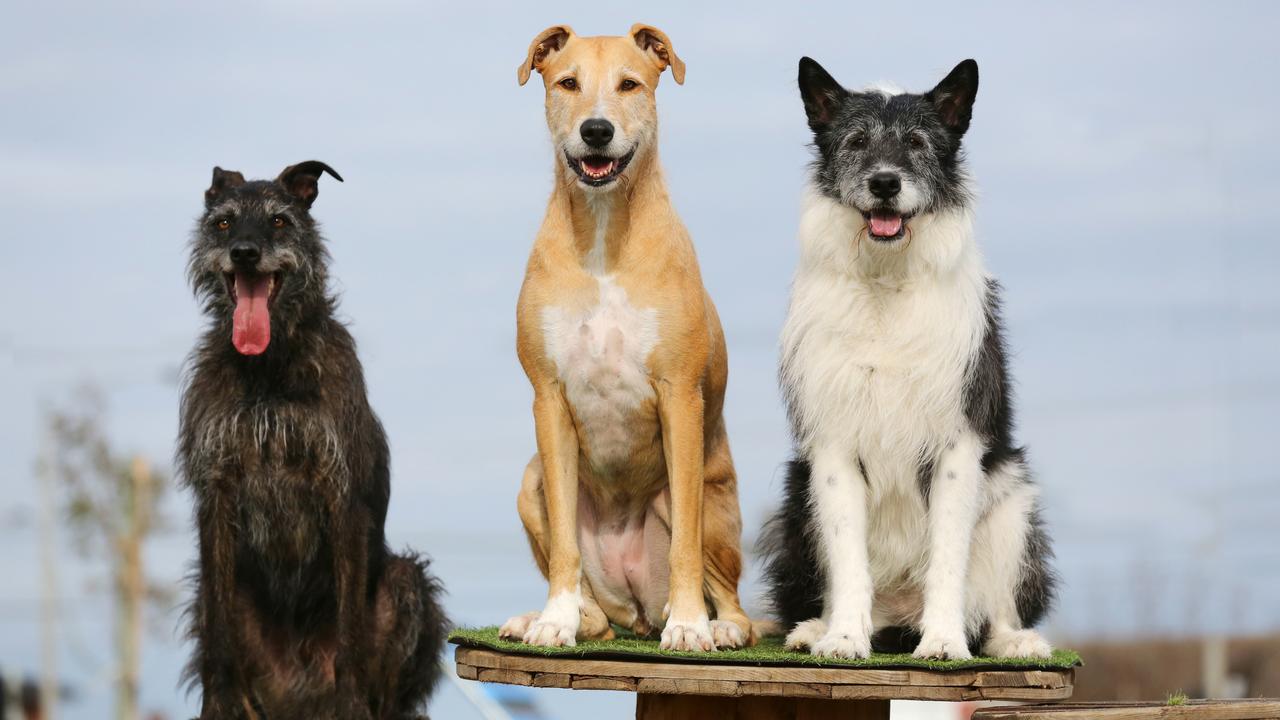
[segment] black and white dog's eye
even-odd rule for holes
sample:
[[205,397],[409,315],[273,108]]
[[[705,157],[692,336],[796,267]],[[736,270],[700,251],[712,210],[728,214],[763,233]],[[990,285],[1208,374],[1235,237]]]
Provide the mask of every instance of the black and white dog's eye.
[[917,135],[911,135],[908,139],[909,146],[914,149],[920,149],[924,147],[926,143],[925,143],[924,139]]
[[865,135],[859,134],[853,136],[850,141],[851,146],[856,149],[861,149],[866,147],[867,143],[867,139]]

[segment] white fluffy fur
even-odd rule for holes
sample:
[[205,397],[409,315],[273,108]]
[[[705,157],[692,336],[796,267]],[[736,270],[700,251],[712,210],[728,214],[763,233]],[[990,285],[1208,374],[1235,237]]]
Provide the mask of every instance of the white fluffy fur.
[[[972,219],[967,210],[925,215],[910,220],[907,237],[889,244],[869,239],[862,215],[812,189],[805,196],[800,232],[801,256],[782,340],[782,381],[792,394],[800,454],[810,462],[810,500],[828,582],[824,617],[800,624],[787,641],[821,656],[864,657],[876,627],[913,624],[923,631],[917,656],[968,657],[965,631],[992,617],[992,649],[1047,655],[1048,645],[1020,630],[1013,595],[1035,488],[1008,477],[983,478],[981,464],[984,449],[964,415],[966,376],[985,336],[988,277],[972,234]],[[928,508],[919,492],[918,470],[924,458],[936,459]]]

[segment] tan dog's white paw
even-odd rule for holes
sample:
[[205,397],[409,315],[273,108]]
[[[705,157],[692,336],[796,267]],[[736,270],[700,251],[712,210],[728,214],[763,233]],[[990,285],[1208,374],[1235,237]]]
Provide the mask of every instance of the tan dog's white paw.
[[729,621],[714,620],[710,622],[713,642],[716,649],[730,649],[743,647],[746,641],[744,634],[739,626]]
[[992,657],[1007,658],[1049,658],[1052,653],[1052,646],[1033,630],[1025,629],[1001,633],[993,636],[984,646],[984,653]]
[[787,635],[783,644],[787,650],[802,652],[808,651],[814,644],[826,634],[826,624],[821,618],[815,618],[798,623]]
[[865,633],[844,633],[829,631],[811,645],[811,654],[820,657],[844,659],[864,659],[869,657],[871,653],[870,637]]
[[576,645],[576,636],[577,628],[567,624],[550,621],[536,620],[529,628],[523,636],[523,642],[532,645],[554,647],[572,647]]
[[534,611],[521,615],[511,617],[499,628],[499,636],[501,639],[514,641],[518,642],[522,641],[531,624],[536,621],[539,616],[538,612]]
[[706,617],[695,620],[679,620],[673,617],[669,619],[662,633],[660,647],[664,650],[693,651],[711,651],[715,649],[710,623]]
[[970,659],[971,655],[963,632],[946,634],[926,632],[913,654],[914,658],[945,660]]

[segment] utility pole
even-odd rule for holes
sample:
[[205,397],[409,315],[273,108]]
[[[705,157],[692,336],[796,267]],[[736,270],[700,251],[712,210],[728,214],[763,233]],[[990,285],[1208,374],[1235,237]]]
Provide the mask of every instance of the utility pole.
[[39,485],[40,511],[40,553],[42,569],[41,596],[41,665],[40,698],[45,720],[57,720],[58,682],[57,634],[56,627],[59,617],[59,595],[56,568],[56,506],[52,450],[47,433],[42,441],[41,454],[37,469],[37,481]]

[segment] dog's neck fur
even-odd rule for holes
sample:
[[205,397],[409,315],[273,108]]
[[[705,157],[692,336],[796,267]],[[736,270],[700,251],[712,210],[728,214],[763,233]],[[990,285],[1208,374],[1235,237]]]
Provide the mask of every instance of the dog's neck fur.
[[[648,217],[667,217],[670,203],[655,149],[651,149],[631,165],[631,176],[617,179],[618,186],[607,192],[589,191],[582,188],[571,171],[561,162],[557,164],[557,185],[551,201],[551,211],[563,213],[572,228],[572,245],[569,249],[584,270],[593,275],[604,276],[611,273],[628,252],[628,240],[636,228],[643,225]],[[652,213],[661,207],[662,213]]]

